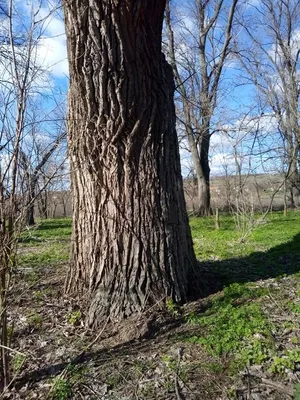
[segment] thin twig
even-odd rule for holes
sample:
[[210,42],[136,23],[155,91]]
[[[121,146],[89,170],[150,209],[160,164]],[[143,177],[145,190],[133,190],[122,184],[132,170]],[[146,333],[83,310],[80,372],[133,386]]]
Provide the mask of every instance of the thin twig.
[[183,349],[181,348],[178,349],[178,354],[177,365],[175,375],[175,391],[177,399],[178,400],[185,400],[185,397],[181,391],[179,383],[179,377],[181,358],[182,360]]
[[26,354],[23,353],[18,351],[18,350],[13,349],[7,346],[0,344],[0,347],[10,351],[16,353],[25,357],[26,357]]

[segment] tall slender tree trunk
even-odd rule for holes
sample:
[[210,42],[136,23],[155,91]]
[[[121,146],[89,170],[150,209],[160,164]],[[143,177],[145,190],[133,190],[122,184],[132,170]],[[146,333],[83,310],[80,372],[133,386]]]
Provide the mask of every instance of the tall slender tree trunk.
[[67,292],[88,293],[90,297],[88,320],[89,325],[98,326],[104,318],[122,319],[170,296],[176,301],[185,302],[191,294],[196,263],[184,200],[177,138],[175,130],[175,112],[173,102],[174,87],[172,73],[161,52],[161,37],[165,0],[125,0],[121,2],[113,0],[64,0],[65,18],[70,66],[70,77],[68,133],[73,199],[73,234],[71,263],[66,285]]
[[294,134],[289,132],[284,135],[287,139],[287,152],[288,170],[288,174],[287,178],[288,182],[288,189],[290,194],[289,198],[290,202],[290,208],[294,208],[299,205],[300,193],[300,179],[298,167],[297,150],[297,145],[295,142]]
[[40,217],[44,219],[47,219],[49,215],[48,198],[49,195],[48,190],[50,189],[46,188],[46,186],[44,182],[45,189],[41,191],[39,187],[39,190],[38,205]]
[[[186,127],[187,136],[197,179],[197,201],[195,209],[195,216],[206,216],[210,215],[211,211],[210,200],[210,178],[209,155],[209,135],[202,134],[201,137],[202,139],[198,145],[198,148],[191,126],[191,120],[188,108],[185,103],[184,109],[185,113]],[[204,128],[203,131],[208,132],[207,128]]]
[[209,141],[210,137],[209,132],[209,119],[206,120],[204,126],[199,127],[197,135],[193,132],[192,115],[192,109],[188,98],[188,94],[186,90],[182,79],[178,70],[175,54],[175,45],[174,34],[171,22],[170,2],[167,0],[165,20],[167,29],[169,44],[169,55],[172,68],[175,77],[182,97],[183,108],[186,134],[190,149],[197,179],[197,203],[195,209],[195,215],[200,216],[210,215],[210,172],[208,155],[209,147]]
[[48,213],[49,215],[48,208],[48,198],[47,200],[48,194],[44,193],[40,195],[41,197],[39,203],[39,209],[40,217],[44,219],[48,219]]
[[289,176],[290,174],[289,181],[290,193],[291,207],[294,208],[298,206],[299,206],[300,192],[300,183],[299,172],[297,166],[297,161],[294,155],[294,157],[291,162]]
[[209,132],[209,126],[204,126],[203,131],[204,131],[201,137],[201,141],[199,144],[200,147],[199,152],[200,155],[199,160],[201,167],[201,175],[198,176],[198,191],[199,203],[198,216],[207,216],[211,214],[211,207],[210,184],[210,177],[209,154],[209,145],[210,141]]
[[198,153],[193,159],[193,163],[195,167],[197,184],[197,200],[195,210],[195,216],[207,216],[211,214],[210,197],[210,171],[208,157],[203,159],[199,158]]
[[35,178],[30,177],[29,180],[28,188],[26,212],[26,219],[27,225],[32,226],[35,224],[34,212],[35,210],[35,194],[36,186],[37,182],[36,182]]

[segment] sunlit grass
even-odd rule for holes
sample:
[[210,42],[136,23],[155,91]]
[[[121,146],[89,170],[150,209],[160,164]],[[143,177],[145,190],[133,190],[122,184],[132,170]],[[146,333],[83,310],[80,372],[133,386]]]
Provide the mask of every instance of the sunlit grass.
[[51,219],[42,221],[33,229],[24,232],[20,240],[20,251],[18,259],[19,266],[34,267],[38,267],[42,268],[44,266],[67,262],[69,258],[71,229],[71,219],[67,218],[62,218],[60,219]]
[[220,220],[220,229],[216,231],[213,217],[197,218],[191,218],[190,222],[196,255],[199,260],[224,260],[229,258],[244,257],[256,252],[265,252],[276,246],[290,242],[290,248],[296,250],[300,250],[300,243],[293,243],[294,236],[300,233],[300,211],[289,212],[285,218],[282,213],[275,213],[267,216],[265,221],[253,229],[244,242],[240,242],[241,232],[237,229],[232,216],[225,215],[221,215]]

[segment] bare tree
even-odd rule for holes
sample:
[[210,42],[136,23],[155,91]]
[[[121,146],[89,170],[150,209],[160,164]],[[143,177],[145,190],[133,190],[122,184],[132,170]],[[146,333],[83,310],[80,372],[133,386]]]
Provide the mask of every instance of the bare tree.
[[95,0],[92,4],[86,0],[65,0],[64,5],[70,72],[68,131],[74,214],[73,219],[72,256],[66,287],[68,292],[88,293],[90,300],[88,323],[93,326],[99,326],[104,318],[120,319],[141,311],[148,305],[155,304],[170,295],[175,301],[184,302],[190,297],[196,264],[184,201],[173,100],[174,86],[172,72],[161,51],[162,29],[165,1],[159,0],[129,0],[122,2]]
[[[1,132],[0,143],[4,143],[1,148],[2,160],[0,179],[1,196],[0,201],[1,204],[0,209],[1,230],[0,251],[1,262],[0,277],[1,286],[0,295],[0,301],[1,355],[0,359],[1,365],[0,371],[1,377],[0,381],[2,386],[1,389],[8,385],[10,378],[9,374],[8,341],[7,314],[7,294],[9,287],[11,275],[17,243],[16,237],[18,232],[20,232],[20,218],[17,211],[19,158],[25,117],[25,113],[31,79],[30,71],[33,40],[33,26],[29,31],[28,40],[20,52],[15,45],[15,37],[13,19],[13,1],[11,0],[5,14],[7,25],[7,30],[6,35],[1,44],[1,65],[5,72],[9,73],[8,77],[1,82],[5,84],[3,95],[5,102],[2,106],[1,121]],[[10,118],[10,113],[15,113],[15,118]]]
[[[25,144],[26,136],[32,129],[29,119],[29,111],[31,102],[39,96],[37,89],[45,72],[37,60],[37,47],[43,31],[43,20],[39,16],[39,7],[36,11],[33,6],[25,22],[23,14],[21,17],[18,7],[14,0],[10,0],[7,7],[0,7],[1,20],[0,47],[0,178],[0,390],[8,385],[10,380],[9,353],[9,332],[7,320],[8,308],[8,293],[12,290],[11,282],[12,274],[16,265],[18,240],[22,232],[26,215],[31,203],[23,201],[24,189],[23,185],[25,176],[23,160],[29,156],[25,151]],[[44,165],[47,160],[43,159]]]
[[[182,117],[181,122],[183,122],[196,173],[198,185],[198,215],[210,215],[210,174],[209,159],[210,139],[213,132],[212,119],[219,99],[221,79],[223,71],[231,53],[231,42],[234,16],[238,1],[234,0],[227,2],[221,0],[205,1],[195,0],[189,3],[189,19],[193,24],[192,28],[184,21],[176,25],[172,24],[170,1],[168,0],[165,19],[168,39],[167,52],[175,76],[182,109]],[[180,44],[176,42],[176,35],[174,35],[174,29],[180,30],[179,38]],[[224,18],[226,22],[223,27]]]
[[[35,224],[34,212],[35,208],[35,201],[47,188],[60,172],[66,156],[66,152],[64,150],[60,161],[55,170],[52,170],[51,174],[46,176],[44,173],[45,166],[60,146],[61,146],[62,142],[66,137],[66,132],[64,128],[64,120],[61,121],[62,128],[53,140],[52,137],[48,146],[43,142],[42,146],[40,141],[36,141],[34,134],[31,138],[31,143],[32,147],[30,152],[26,152],[22,149],[20,156],[20,163],[22,168],[22,172],[24,176],[25,189],[24,204],[27,210],[27,216],[26,221],[27,225],[31,226]],[[40,181],[43,176],[42,182]]]
[[280,142],[280,135],[284,140],[284,153],[286,178],[289,185],[291,203],[292,207],[300,204],[299,147],[300,136],[299,113],[299,72],[300,40],[299,36],[300,20],[300,2],[296,0],[284,1],[262,0],[258,6],[249,7],[249,12],[239,19],[243,24],[243,35],[240,35],[241,40],[236,49],[239,55],[243,66],[248,75],[244,77],[244,82],[254,84],[260,93],[262,100],[265,104],[267,112],[271,113],[277,119],[279,135],[275,132]]
[[[42,218],[55,217],[57,207],[59,207],[60,215],[66,217],[71,215],[71,207],[72,203],[70,187],[70,178],[68,160],[58,156],[47,163],[43,169],[42,169],[40,178],[38,182],[39,195],[37,199],[38,203],[39,213]],[[45,188],[41,191],[39,188]]]

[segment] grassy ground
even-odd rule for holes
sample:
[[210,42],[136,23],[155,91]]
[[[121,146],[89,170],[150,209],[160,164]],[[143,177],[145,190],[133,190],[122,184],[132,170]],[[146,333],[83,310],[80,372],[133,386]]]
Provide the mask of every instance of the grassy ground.
[[300,212],[291,212],[285,217],[280,213],[274,213],[268,217],[252,230],[245,240],[240,240],[243,236],[244,232],[237,230],[234,219],[229,216],[221,216],[220,230],[215,230],[213,218],[199,219],[191,219],[191,226],[194,242],[195,251],[198,259],[222,275],[223,284],[229,284],[233,282],[244,282],[280,276],[284,274],[291,274],[299,271],[300,242]]
[[10,320],[12,328],[12,347],[19,352],[12,354],[14,384],[3,398],[82,399],[195,399],[203,400],[224,399],[300,399],[300,212],[290,212],[286,218],[280,213],[271,215],[243,240],[244,232],[237,230],[234,220],[228,216],[221,216],[221,228],[215,231],[213,218],[190,219],[196,254],[206,272],[211,271],[220,281],[221,291],[182,307],[167,301],[166,311],[161,311],[151,335],[137,339],[128,335],[132,328],[139,329],[139,320],[109,331],[104,326],[100,339],[93,343],[95,335],[84,327],[84,301],[63,296],[63,286],[70,243],[71,221],[67,219],[42,221],[35,229],[25,232],[20,242],[19,267],[11,292]]

